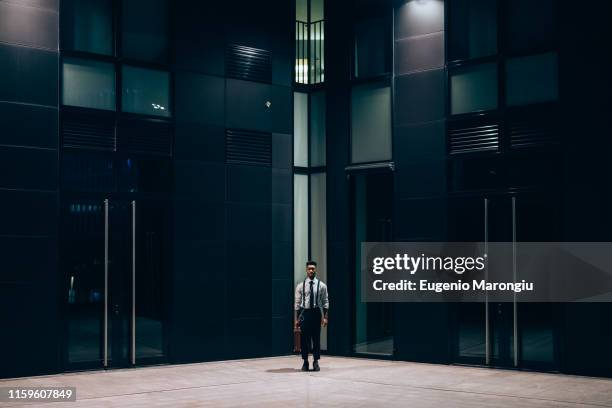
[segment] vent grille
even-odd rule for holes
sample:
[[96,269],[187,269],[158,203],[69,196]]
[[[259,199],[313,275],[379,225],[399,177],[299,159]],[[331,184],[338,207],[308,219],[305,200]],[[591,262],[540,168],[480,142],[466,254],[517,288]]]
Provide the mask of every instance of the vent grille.
[[450,149],[450,154],[473,153],[487,151],[498,151],[499,147],[499,124],[491,123],[485,124],[463,126],[459,126],[449,129]]
[[117,142],[118,150],[122,152],[135,153],[159,156],[172,156],[172,126],[169,122],[159,121],[124,120],[119,123],[117,134]]
[[248,80],[252,81],[270,83],[272,78],[271,53],[266,50],[237,45],[229,45],[226,49],[226,76],[232,78]]
[[557,142],[554,126],[552,121],[532,119],[527,119],[525,120],[514,120],[509,123],[508,127],[508,131],[512,148],[520,148],[533,147],[553,144]]
[[108,118],[104,115],[100,115],[84,113],[65,113],[62,119],[62,148],[84,149],[104,151],[115,151],[115,135],[113,122],[112,118]]
[[271,134],[258,132],[239,130],[234,130],[226,129],[226,163],[231,164],[241,164],[265,166],[271,166],[272,153],[271,138]]

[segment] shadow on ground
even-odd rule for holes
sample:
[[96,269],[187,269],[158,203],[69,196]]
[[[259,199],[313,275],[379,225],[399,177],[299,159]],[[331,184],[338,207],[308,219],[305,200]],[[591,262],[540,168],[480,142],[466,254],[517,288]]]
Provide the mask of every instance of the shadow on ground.
[[293,368],[280,368],[278,369],[272,369],[266,370],[266,372],[275,373],[286,373],[301,372],[301,369]]

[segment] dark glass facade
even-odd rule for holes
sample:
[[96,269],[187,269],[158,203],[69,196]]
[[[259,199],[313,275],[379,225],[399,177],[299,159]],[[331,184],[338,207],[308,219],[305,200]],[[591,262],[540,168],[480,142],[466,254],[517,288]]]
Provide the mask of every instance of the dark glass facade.
[[[608,208],[610,76],[603,58],[610,27],[607,4],[568,5],[558,1],[460,0],[403,0],[273,1],[266,5],[240,0],[227,2],[98,0],[83,1],[0,2],[0,259],[0,347],[7,352],[0,369],[1,377],[164,363],[178,363],[289,354],[292,347],[292,293],[306,259],[313,257],[330,289],[331,319],[322,344],[327,353],[442,363],[471,364],[612,376],[612,309],[609,304],[451,304],[401,303],[369,304],[360,301],[357,274],[361,241],[483,241],[586,241],[611,241],[612,219]],[[258,280],[257,307],[252,306],[254,279]]]

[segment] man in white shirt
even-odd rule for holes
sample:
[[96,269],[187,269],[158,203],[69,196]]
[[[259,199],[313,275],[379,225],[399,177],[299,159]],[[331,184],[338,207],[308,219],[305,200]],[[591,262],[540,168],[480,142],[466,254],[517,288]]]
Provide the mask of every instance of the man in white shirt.
[[309,367],[308,356],[309,350],[312,350],[313,358],[313,371],[319,371],[320,369],[318,362],[320,358],[320,338],[321,326],[327,327],[329,303],[327,286],[316,277],[316,262],[312,261],[307,261],[306,266],[307,279],[297,284],[295,291],[294,324],[296,328],[299,326],[301,330],[301,354],[303,361],[302,371],[308,371]]

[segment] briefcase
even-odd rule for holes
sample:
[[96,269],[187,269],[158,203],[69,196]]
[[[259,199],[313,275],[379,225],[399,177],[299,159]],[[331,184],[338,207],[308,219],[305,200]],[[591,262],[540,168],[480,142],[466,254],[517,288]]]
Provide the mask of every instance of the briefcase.
[[299,327],[295,327],[297,328],[294,328],[294,353],[300,353],[301,351],[301,330]]

